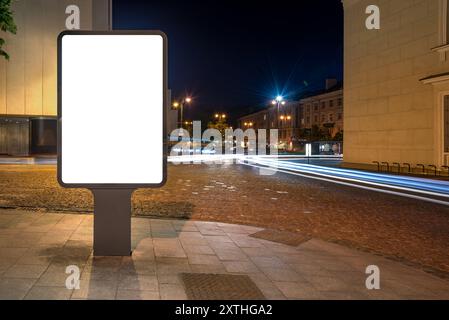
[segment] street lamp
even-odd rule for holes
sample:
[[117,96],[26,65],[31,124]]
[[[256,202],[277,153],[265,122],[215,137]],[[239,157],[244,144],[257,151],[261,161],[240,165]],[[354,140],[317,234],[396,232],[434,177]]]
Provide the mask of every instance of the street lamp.
[[279,95],[272,102],[273,105],[277,106],[277,126],[279,130],[279,122],[280,118],[279,115],[280,111],[280,107],[282,104],[282,106],[286,104],[286,102],[283,97]]
[[226,119],[227,115],[226,117],[226,114],[217,114],[219,113],[215,114],[215,118],[218,119]]
[[173,105],[174,108],[177,109],[179,108],[180,110],[180,122],[182,128],[183,126],[183,112],[185,104],[189,104],[192,102],[192,98],[190,97],[186,97],[180,102],[174,102]]

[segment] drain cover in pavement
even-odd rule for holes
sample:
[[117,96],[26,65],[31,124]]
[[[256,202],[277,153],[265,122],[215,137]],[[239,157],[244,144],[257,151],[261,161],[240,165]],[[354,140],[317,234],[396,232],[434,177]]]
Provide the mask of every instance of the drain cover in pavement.
[[194,274],[190,273],[185,273],[180,275],[185,287],[187,295],[190,300],[266,300],[262,293],[255,284],[248,276],[244,275],[209,274],[202,274],[198,273]]
[[250,235],[252,237],[270,241],[279,243],[291,246],[298,246],[303,243],[308,241],[312,238],[306,236],[299,233],[295,233],[284,231],[266,229],[261,231],[260,231]]

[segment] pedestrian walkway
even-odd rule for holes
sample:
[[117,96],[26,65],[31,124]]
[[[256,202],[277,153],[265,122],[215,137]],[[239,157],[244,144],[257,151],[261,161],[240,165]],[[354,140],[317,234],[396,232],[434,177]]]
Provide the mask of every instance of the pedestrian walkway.
[[[196,279],[188,274],[245,275],[266,299],[449,299],[449,281],[434,276],[403,264],[320,240],[312,239],[297,246],[291,246],[252,237],[260,228],[222,223],[132,218],[133,257],[92,257],[92,231],[93,217],[89,215],[44,213],[0,210],[0,299],[188,299],[187,290],[183,278]],[[367,290],[365,269],[370,265],[377,265],[380,270],[380,290]],[[80,271],[80,290],[66,289],[66,282],[68,275],[64,272],[69,265],[77,266]],[[216,281],[227,281],[227,276]]]

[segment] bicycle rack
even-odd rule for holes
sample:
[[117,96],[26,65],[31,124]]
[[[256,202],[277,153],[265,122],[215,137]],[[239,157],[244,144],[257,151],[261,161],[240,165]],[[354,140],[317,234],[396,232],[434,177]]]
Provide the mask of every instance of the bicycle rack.
[[393,166],[397,166],[398,170],[399,175],[401,172],[401,164],[396,162],[395,163],[394,161]]
[[417,167],[422,167],[423,169],[423,173],[426,174],[426,172],[425,165],[421,164],[417,164]]
[[442,166],[443,169],[447,169],[448,171],[448,177],[449,175],[449,166]]
[[379,161],[373,161],[374,164],[377,164],[378,170],[379,173],[381,170],[381,166],[380,168],[381,165]]
[[404,163],[402,164],[408,168],[408,173],[411,173],[412,172],[411,168],[411,164],[409,163]]
[[437,166],[435,165],[428,165],[429,168],[433,168],[434,170],[434,175],[437,176],[438,175],[437,172],[438,174]]
[[389,162],[383,162],[380,164],[385,165],[386,165],[387,169],[387,172],[390,172],[390,166]]

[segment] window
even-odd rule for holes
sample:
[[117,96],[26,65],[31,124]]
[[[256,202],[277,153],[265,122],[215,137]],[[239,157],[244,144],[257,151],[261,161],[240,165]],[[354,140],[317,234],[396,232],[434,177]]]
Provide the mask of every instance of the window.
[[314,110],[317,111],[318,111],[318,104],[316,104],[318,103],[314,104]]
[[329,114],[329,122],[333,122],[333,114]]
[[342,113],[338,113],[338,120],[342,120]]
[[444,46],[448,44],[449,44],[449,0],[440,0],[440,7],[441,5],[440,14],[440,37],[441,45]]
[[310,122],[310,117],[307,117],[306,119],[306,123],[309,124]]
[[444,138],[443,136],[444,151],[445,153],[449,153],[449,96],[445,96],[444,103],[444,113],[443,117],[444,125]]
[[325,120],[325,115],[323,114],[321,118],[321,122],[323,122],[324,124]]
[[445,7],[446,7],[444,12],[445,16],[444,23],[445,39],[444,45],[445,44],[449,44],[449,1],[447,0],[445,2]]
[[329,101],[329,106],[332,107],[334,106],[334,101],[332,100]]
[[315,115],[314,122],[317,123],[318,121],[318,115]]
[[338,101],[338,106],[342,106],[342,98],[339,98]]
[[325,109],[326,105],[326,102],[322,102],[321,107],[323,109]]

